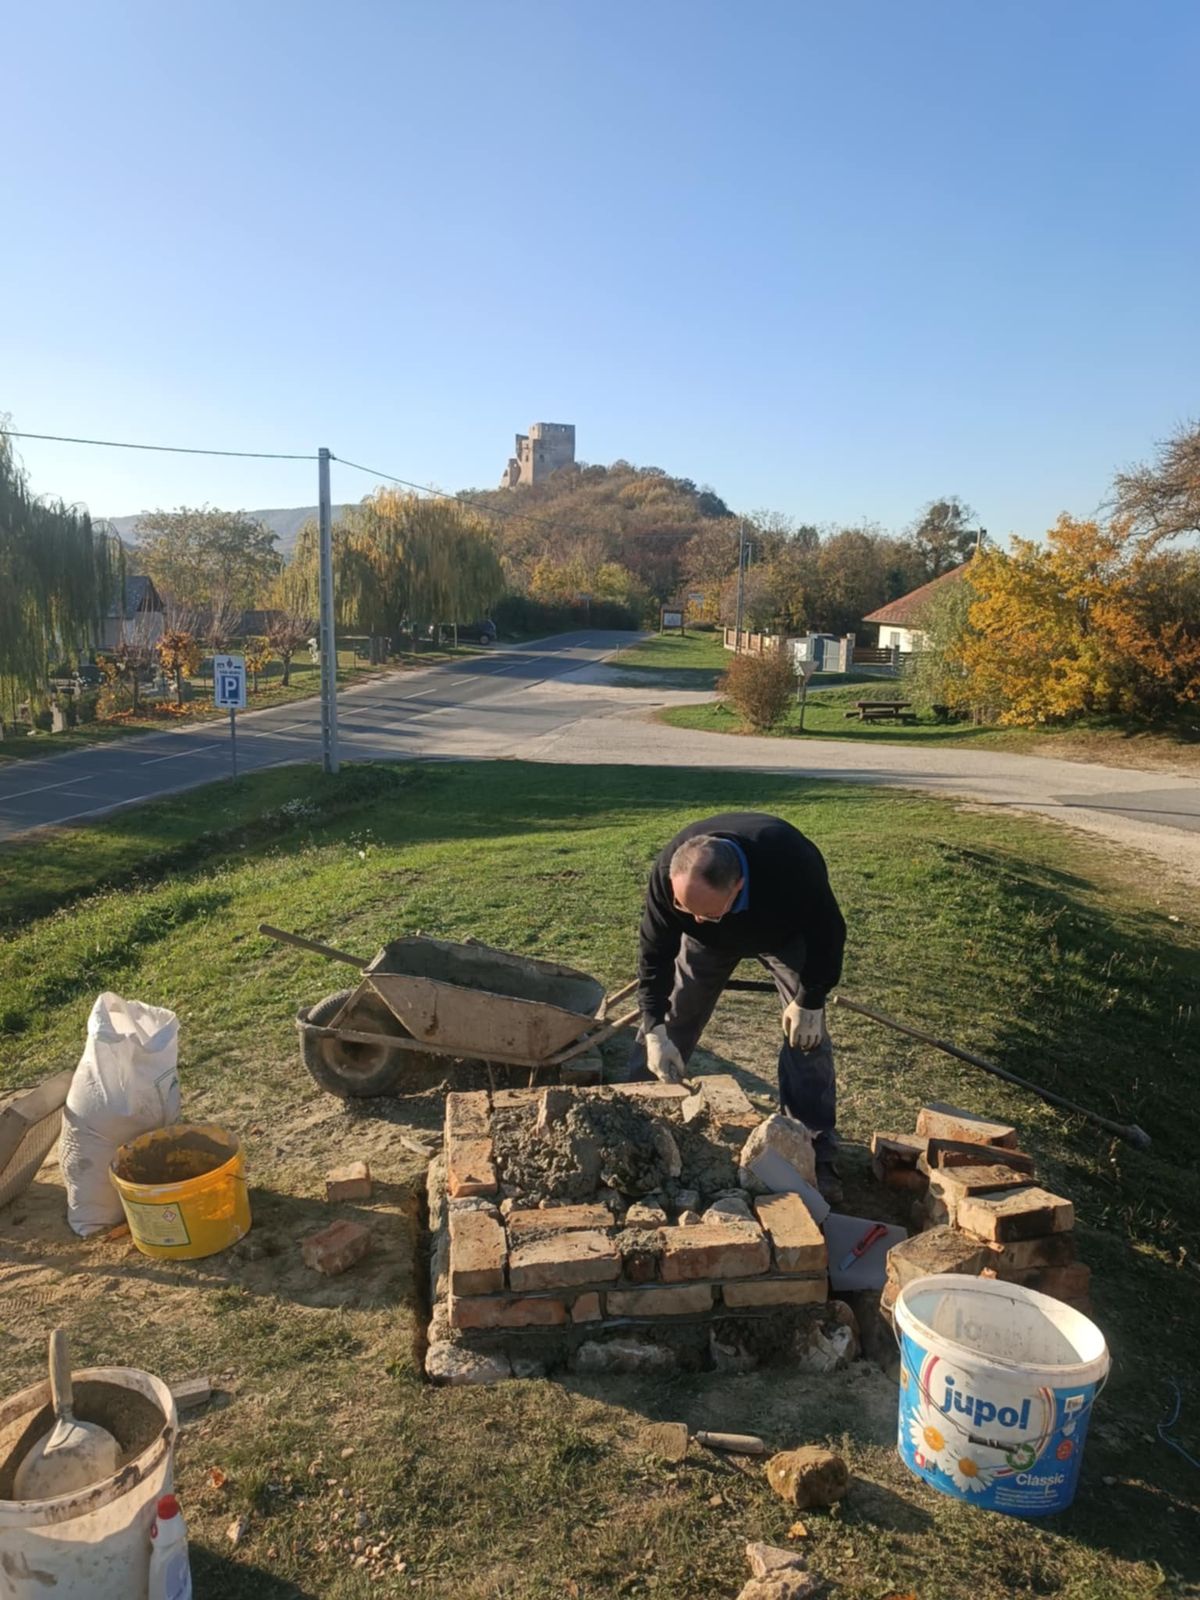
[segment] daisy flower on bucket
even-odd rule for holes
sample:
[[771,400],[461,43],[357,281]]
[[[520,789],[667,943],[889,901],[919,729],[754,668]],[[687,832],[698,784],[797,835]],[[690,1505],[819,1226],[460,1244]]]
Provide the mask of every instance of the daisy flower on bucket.
[[947,1447],[947,1435],[944,1420],[935,1409],[922,1405],[915,1408],[909,1423],[910,1438],[915,1452],[929,1464],[942,1465],[942,1459]]
[[963,1493],[981,1493],[991,1486],[991,1473],[970,1455],[962,1454],[951,1448],[939,1463],[940,1467],[948,1474],[956,1489]]

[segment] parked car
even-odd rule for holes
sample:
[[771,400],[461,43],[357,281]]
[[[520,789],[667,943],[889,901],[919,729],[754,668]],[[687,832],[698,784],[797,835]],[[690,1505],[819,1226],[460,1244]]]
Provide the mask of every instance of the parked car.
[[497,630],[494,621],[488,618],[465,623],[453,623],[431,624],[426,631],[425,637],[435,641],[444,640],[456,627],[458,642],[475,642],[482,645],[490,645],[497,641]]
[[482,645],[494,644],[497,639],[497,630],[494,622],[489,618],[479,620],[471,623],[458,625],[458,635],[461,640],[473,640]]

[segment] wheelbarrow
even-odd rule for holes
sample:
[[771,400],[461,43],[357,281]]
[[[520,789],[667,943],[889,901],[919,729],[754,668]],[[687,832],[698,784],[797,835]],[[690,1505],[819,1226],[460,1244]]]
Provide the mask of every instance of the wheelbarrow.
[[458,944],[418,934],[390,942],[369,961],[262,922],[258,930],[271,938],[355,967],[362,973],[359,983],[296,1013],[303,1063],[321,1087],[345,1099],[398,1093],[411,1069],[432,1064],[429,1058],[464,1059],[530,1069],[531,1084],[541,1070],[559,1068],[639,1021],[637,1007],[615,1016],[611,1012],[636,989],[636,981],[607,996],[599,980],[568,966],[508,953],[472,939]]

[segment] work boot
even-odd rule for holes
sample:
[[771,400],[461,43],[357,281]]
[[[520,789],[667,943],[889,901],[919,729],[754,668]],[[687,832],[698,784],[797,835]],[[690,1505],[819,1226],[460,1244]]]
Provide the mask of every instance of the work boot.
[[818,1150],[816,1161],[816,1179],[818,1189],[830,1206],[836,1208],[844,1202],[844,1190],[835,1154],[831,1151],[827,1153]]

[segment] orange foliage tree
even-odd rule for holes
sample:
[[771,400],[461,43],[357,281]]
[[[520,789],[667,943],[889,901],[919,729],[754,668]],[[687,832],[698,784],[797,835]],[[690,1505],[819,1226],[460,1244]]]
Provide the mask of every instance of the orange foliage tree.
[[1149,715],[1200,699],[1200,560],[1194,552],[1163,551],[1158,540],[1135,536],[1128,521],[1080,521],[1063,514],[1043,545],[1015,538],[1009,553],[986,549],[972,562],[971,581],[977,597],[969,608],[969,624],[950,651],[964,673],[970,703],[1005,724],[1027,724],[1064,720],[1095,712]]

